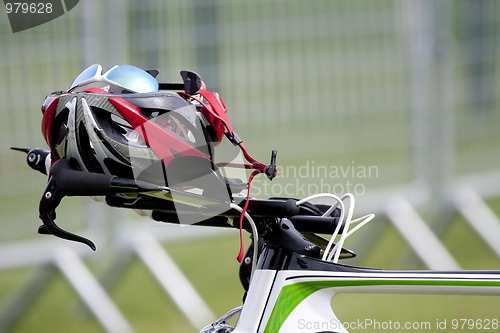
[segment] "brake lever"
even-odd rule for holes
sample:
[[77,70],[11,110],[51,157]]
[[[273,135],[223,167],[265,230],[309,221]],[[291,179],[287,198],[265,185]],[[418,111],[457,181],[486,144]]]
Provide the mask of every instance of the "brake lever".
[[[55,211],[61,202],[63,197],[58,190],[55,178],[51,176],[41,197],[39,205],[39,216],[43,223],[38,229],[38,234],[50,234],[60,238],[83,243],[89,246],[92,250],[96,250],[95,244],[90,240],[62,229],[55,223],[56,213]],[[50,151],[42,148],[33,148],[11,147],[12,150],[23,152],[27,154],[27,163],[31,168],[47,175],[47,165],[46,161],[50,154]]]
[[65,196],[96,196],[120,193],[137,193],[161,191],[167,190],[167,187],[136,180],[126,179],[111,175],[83,172],[76,169],[73,160],[65,159],[60,159],[51,167],[49,180],[40,200],[39,209],[39,216],[43,223],[37,232],[40,234],[51,234],[57,237],[86,244],[94,251],[97,249],[94,243],[88,239],[65,230],[59,227],[55,222],[56,215],[55,211]]
[[64,196],[58,190],[56,181],[53,175],[51,176],[44,191],[40,200],[39,209],[39,216],[43,223],[43,225],[39,227],[38,232],[40,234],[50,234],[63,239],[79,242],[88,245],[93,251],[97,250],[95,244],[90,240],[86,238],[67,231],[61,228],[55,223],[56,213],[55,211],[61,202]]

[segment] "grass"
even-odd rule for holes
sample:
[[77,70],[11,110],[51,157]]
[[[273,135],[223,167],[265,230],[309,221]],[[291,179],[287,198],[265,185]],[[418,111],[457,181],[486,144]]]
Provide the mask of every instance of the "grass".
[[[181,268],[196,287],[215,313],[222,314],[227,308],[241,303],[242,290],[237,279],[237,264],[235,258],[238,247],[234,237],[216,237],[197,242],[195,248],[191,242],[185,243],[173,242],[165,246],[168,252],[174,257]],[[142,262],[134,256],[128,264],[123,275],[110,290],[112,298],[137,332],[198,332],[188,322],[170,299],[163,291]],[[46,286],[28,307],[21,320],[16,323],[9,332],[54,332],[54,327],[60,332],[98,332],[102,330],[97,322],[85,309],[70,286],[56,270]],[[31,268],[8,271],[4,271],[0,277],[0,295],[6,295],[23,281],[37,272]],[[95,268],[95,263],[88,262],[89,266]]]
[[[464,315],[476,319],[494,317],[500,304],[499,297],[448,296],[444,297],[416,295],[410,296],[353,294],[334,297],[334,307],[341,319],[351,321],[360,318],[374,318],[378,320],[433,322],[448,320],[448,327],[453,319]],[[238,248],[237,233],[229,235],[215,236],[193,241],[171,241],[163,245],[217,316],[242,302],[242,290],[237,277],[238,266],[235,258]],[[166,295],[143,264],[133,256],[128,263],[122,276],[110,289],[111,296],[137,332],[196,332]],[[55,327],[60,332],[100,332],[102,328],[85,309],[70,286],[55,270],[46,287],[30,304],[23,316],[8,332],[12,333],[29,332],[54,332]],[[446,246],[465,269],[499,269],[500,261],[482,242],[459,216],[454,215],[442,237]],[[401,237],[393,228],[386,226],[366,253],[362,253],[357,260],[347,260],[346,263],[391,269],[402,268],[415,268],[400,266],[402,255],[408,249]],[[36,272],[32,267],[1,272],[0,278],[0,295],[8,295]],[[102,270],[98,261],[87,261],[88,266],[98,275]],[[500,214],[500,199],[488,202],[496,212]],[[369,226],[360,233],[371,234]],[[381,217],[379,223],[387,223]]]

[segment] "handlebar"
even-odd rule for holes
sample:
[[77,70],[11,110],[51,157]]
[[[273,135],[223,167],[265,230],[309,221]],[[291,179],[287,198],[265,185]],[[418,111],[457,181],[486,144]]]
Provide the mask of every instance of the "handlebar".
[[248,212],[251,216],[256,217],[270,218],[274,217],[279,218],[288,218],[296,215],[300,212],[300,208],[296,203],[297,201],[293,199],[250,199],[248,206]]
[[[163,200],[151,197],[145,197],[130,199],[117,195],[107,195],[106,202],[109,206],[125,208],[151,210],[152,212],[152,218],[156,221],[180,224],[179,215],[189,218],[191,216],[193,221],[201,221],[194,224],[199,225],[219,227],[235,227],[229,220],[239,218],[241,213],[234,209],[229,208],[223,212],[216,215],[210,214],[208,210],[194,210],[190,206]],[[338,214],[334,216],[306,215],[311,213],[302,209],[301,205],[297,205],[295,199],[249,199],[248,208],[247,212],[251,215],[253,219],[259,221],[280,218],[288,218],[297,230],[301,232],[308,233],[330,234],[334,232],[339,220]],[[238,206],[243,207],[245,202],[241,202]],[[244,227],[248,226],[244,221]]]
[[[60,228],[55,223],[55,211],[64,196],[106,196],[106,202],[109,206],[152,211],[152,218],[158,221],[174,223],[180,223],[179,216],[187,217],[199,222],[193,224],[200,225],[222,227],[239,227],[239,223],[234,223],[241,214],[239,210],[229,207],[232,203],[211,199],[203,196],[150,183],[136,180],[121,178],[111,175],[79,171],[72,159],[60,159],[54,163],[50,169],[49,180],[40,201],[39,211],[43,224],[39,229],[39,233],[52,234],[59,237],[84,243],[95,249],[95,245],[89,240]],[[322,205],[302,204],[298,205],[295,199],[283,198],[259,199],[249,198],[247,211],[254,221],[258,223],[260,228],[259,232],[263,232],[271,225],[269,221],[280,219],[288,219],[299,232],[310,233],[329,234],[333,233],[339,222],[339,213],[338,209],[328,216],[322,216],[326,210]],[[44,174],[45,168],[42,163],[50,152],[42,149],[13,148],[28,154],[28,165]],[[248,221],[244,218],[243,225],[245,229],[250,230]],[[246,203],[244,199],[239,205],[242,209]],[[134,193],[130,196],[123,196],[124,193]],[[155,197],[157,193],[161,193],[161,198]],[[175,205],[173,201],[174,194],[176,199]],[[181,202],[176,198],[182,198]]]
[[[198,225],[220,227],[237,227],[229,222],[239,217],[241,213],[237,210],[230,208],[228,203],[213,200],[189,193],[182,193],[170,188],[149,183],[121,178],[109,175],[77,171],[74,167],[71,160],[63,159],[58,161],[51,167],[51,173],[57,185],[58,191],[64,195],[71,196],[90,196],[105,195],[107,205],[115,207],[151,210],[153,220],[180,224],[179,216],[194,221],[200,221],[192,224]],[[288,198],[260,199],[250,198],[248,204],[247,211],[253,219],[259,221],[280,218],[288,218],[299,232],[310,233],[329,234],[333,233],[338,223],[338,216],[322,216],[318,213],[297,205],[297,200]],[[140,194],[161,191],[173,193],[177,196],[181,195],[188,199],[201,200],[208,204],[204,207],[194,207],[189,205]],[[116,193],[139,193],[137,198],[127,199]],[[243,225],[245,229],[249,229],[246,219]],[[245,201],[238,205],[243,208]],[[322,207],[319,205],[312,208]]]
[[148,191],[160,191],[167,188],[153,184],[134,180],[120,178],[115,176],[104,174],[85,172],[77,170],[73,164],[72,160],[62,159],[56,162],[52,167],[50,172],[56,183],[60,192],[67,196],[96,196],[114,193],[124,193]]
[[327,216],[329,217],[317,216],[297,215],[290,218],[290,220],[296,229],[304,233],[328,234],[332,234],[336,228],[339,221],[339,217],[335,217]]

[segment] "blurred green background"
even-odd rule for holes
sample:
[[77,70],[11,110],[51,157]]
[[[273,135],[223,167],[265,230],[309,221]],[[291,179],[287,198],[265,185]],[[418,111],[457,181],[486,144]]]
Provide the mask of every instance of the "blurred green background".
[[[255,179],[253,194],[260,197],[280,196],[301,197],[319,192],[355,192],[359,214],[374,210],[378,219],[355,236],[347,245],[360,255],[345,263],[395,269],[427,268],[386,216],[390,198],[402,194],[423,217],[462,269],[500,269],[500,258],[456,210],[463,185],[485,201],[481,209],[500,215],[500,3],[495,0],[404,0],[364,0],[264,1],[194,0],[176,1],[84,0],[62,17],[26,31],[12,33],[6,13],[0,14],[0,137],[0,332],[99,332],[104,330],[83,304],[53,262],[67,243],[58,239],[29,253],[30,245],[49,239],[37,235],[39,198],[47,179],[29,170],[22,155],[10,150],[10,146],[45,147],[40,131],[41,103],[47,93],[67,88],[77,74],[90,64],[99,63],[105,68],[124,63],[161,70],[159,81],[180,82],[179,70],[188,69],[198,72],[210,88],[219,92],[227,105],[232,124],[256,159],[267,161],[272,149],[277,149],[281,174],[270,184],[264,177]],[[237,232],[216,233],[198,228],[175,240],[180,230],[141,218],[131,212],[108,208],[85,198],[66,198],[58,209],[58,222],[71,230],[79,230],[99,236],[96,254],[76,246],[88,269],[102,280],[116,270],[118,277],[109,284],[109,294],[136,332],[196,332],[153,278],[144,263],[134,255],[122,231],[138,227],[157,235],[160,241],[217,317],[241,303],[242,291],[237,278]],[[477,319],[488,315],[488,309],[498,308],[498,298],[460,299],[461,309],[450,307],[459,301],[449,298],[445,306],[427,298],[429,313],[421,315],[422,321],[442,310],[451,309],[446,318],[465,314]],[[362,299],[342,299],[350,316],[376,309],[379,318],[403,318],[404,313],[416,314],[415,300],[392,299],[393,307],[379,306],[386,296],[374,299],[362,309],[357,308]],[[46,281],[33,299],[22,296],[36,280]],[[28,301],[18,320],[10,323],[9,318],[21,299]],[[492,223],[499,225],[493,214]]]

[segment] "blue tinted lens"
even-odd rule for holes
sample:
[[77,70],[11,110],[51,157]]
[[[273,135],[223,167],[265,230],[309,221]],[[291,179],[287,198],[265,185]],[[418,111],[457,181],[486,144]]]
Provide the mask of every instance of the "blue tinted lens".
[[98,73],[100,76],[102,69],[101,65],[95,64],[90,66],[80,73],[76,78],[71,85],[69,90],[71,90],[78,86],[80,83],[95,77]]
[[120,85],[121,87],[134,92],[141,93],[154,92],[158,91],[159,86],[158,82],[155,78],[145,71],[139,68],[133,66],[127,65],[120,65],[112,70],[105,75],[107,79],[116,83]]

